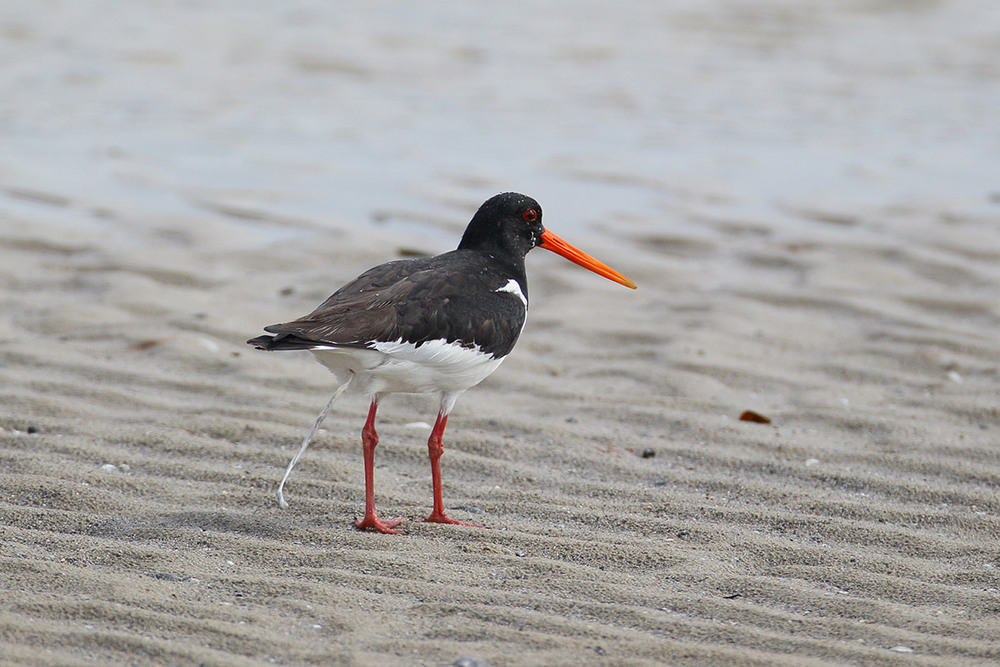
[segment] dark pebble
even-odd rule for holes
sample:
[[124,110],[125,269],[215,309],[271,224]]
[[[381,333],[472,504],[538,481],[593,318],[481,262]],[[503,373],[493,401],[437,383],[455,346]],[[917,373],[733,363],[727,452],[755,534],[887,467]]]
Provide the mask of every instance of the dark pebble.
[[770,424],[773,420],[761,414],[751,410],[746,410],[740,415],[739,420],[749,422],[761,424]]
[[191,580],[191,576],[176,575],[176,574],[161,572],[154,572],[152,573],[148,573],[149,576],[155,579],[178,582],[182,582]]
[[33,425],[29,425],[25,431],[29,434],[34,434],[39,432],[39,430],[37,426]]
[[642,450],[641,454],[642,458],[646,459],[655,457],[656,452],[653,448],[647,448]]

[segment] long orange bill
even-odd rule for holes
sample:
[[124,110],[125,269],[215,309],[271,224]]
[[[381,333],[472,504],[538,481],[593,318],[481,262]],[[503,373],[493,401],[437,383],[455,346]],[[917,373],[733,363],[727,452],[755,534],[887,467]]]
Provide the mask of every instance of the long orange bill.
[[556,253],[569,260],[602,276],[632,289],[636,289],[637,285],[632,281],[610,267],[571,245],[547,230],[540,235],[542,243],[538,246]]

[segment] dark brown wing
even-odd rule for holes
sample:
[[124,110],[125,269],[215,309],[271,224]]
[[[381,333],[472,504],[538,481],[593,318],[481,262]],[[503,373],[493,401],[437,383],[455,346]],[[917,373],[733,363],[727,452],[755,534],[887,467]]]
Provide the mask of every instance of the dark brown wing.
[[515,294],[498,291],[510,279],[480,254],[463,251],[454,251],[437,257],[397,261],[375,267],[341,288],[309,315],[291,322],[264,327],[275,336],[262,336],[248,342],[264,349],[308,349],[317,345],[366,346],[374,342],[401,340],[419,345],[425,341],[439,339],[482,348],[486,352],[499,356],[507,354],[516,341],[525,319],[526,307]]

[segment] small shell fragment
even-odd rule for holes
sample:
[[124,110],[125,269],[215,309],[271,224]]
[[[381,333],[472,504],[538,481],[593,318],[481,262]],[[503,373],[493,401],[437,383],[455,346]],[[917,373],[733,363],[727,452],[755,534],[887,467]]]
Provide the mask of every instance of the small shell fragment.
[[738,420],[762,424],[771,424],[771,419],[756,412],[751,410],[745,410],[740,416]]

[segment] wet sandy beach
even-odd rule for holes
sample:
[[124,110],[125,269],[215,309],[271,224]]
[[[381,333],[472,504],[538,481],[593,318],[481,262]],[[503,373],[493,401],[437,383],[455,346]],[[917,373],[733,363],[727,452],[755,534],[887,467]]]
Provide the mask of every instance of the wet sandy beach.
[[[857,2],[826,10],[790,2],[636,3],[576,10],[563,3],[452,5],[214,3],[170,6],[94,2],[5,5],[0,13],[0,662],[11,664],[215,664],[482,665],[991,665],[1000,661],[1000,299],[1000,143],[1000,15],[990,2]],[[307,355],[259,353],[243,344],[264,325],[302,315],[358,272],[390,258],[450,250],[481,201],[507,189],[539,198],[548,228],[624,272],[641,286],[634,294],[545,252],[528,255],[531,308],[519,345],[496,374],[462,396],[449,422],[443,466],[445,502],[454,518],[484,524],[482,529],[422,524],[431,504],[425,441],[437,406],[434,397],[392,395],[382,406],[376,480],[380,513],[410,518],[399,537],[360,533],[351,524],[364,508],[360,438],[365,398],[343,397],[285,488],[290,509],[278,509],[272,494],[289,458],[334,388],[333,378]],[[766,415],[770,425],[738,420],[745,409]]]

